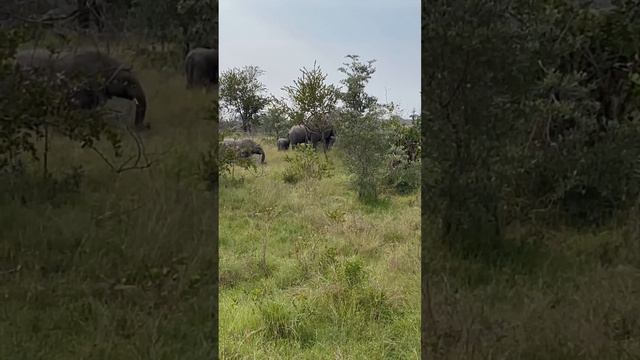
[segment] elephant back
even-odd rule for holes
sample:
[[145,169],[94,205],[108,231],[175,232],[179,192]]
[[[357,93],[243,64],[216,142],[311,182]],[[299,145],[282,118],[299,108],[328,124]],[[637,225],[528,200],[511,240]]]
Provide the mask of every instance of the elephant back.
[[26,49],[17,51],[15,57],[15,62],[21,69],[26,70],[35,69],[44,70],[48,69],[52,71],[60,71],[59,63],[60,55],[52,53],[48,49],[40,48],[33,48],[31,49]]
[[225,146],[229,147],[237,145],[236,144],[236,140],[232,139],[225,139],[222,141],[222,145]]
[[299,134],[306,135],[307,131],[307,128],[303,125],[295,125],[291,127],[288,133],[289,135],[294,134],[298,135]]
[[210,60],[216,59],[217,61],[218,54],[217,50],[213,49],[199,47],[191,50],[187,53],[186,58],[195,57],[199,57],[206,58]]
[[242,139],[237,141],[238,146],[244,148],[252,148],[250,149],[260,148],[260,146],[254,141],[250,139]]
[[107,79],[112,76],[113,76],[116,71],[130,71],[132,67],[113,58],[104,53],[96,51],[83,51],[85,52],[71,53],[67,53],[61,61],[66,71],[71,74],[78,74],[92,76],[99,75]]

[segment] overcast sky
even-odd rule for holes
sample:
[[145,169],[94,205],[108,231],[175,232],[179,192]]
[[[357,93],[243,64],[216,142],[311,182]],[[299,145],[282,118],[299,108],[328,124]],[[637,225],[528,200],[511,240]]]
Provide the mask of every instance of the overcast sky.
[[345,54],[357,54],[364,60],[375,59],[376,72],[370,81],[367,91],[384,103],[386,90],[386,99],[399,105],[404,110],[402,115],[408,116],[414,108],[420,113],[420,0],[219,0],[219,38],[221,71],[236,67],[256,65],[266,72],[260,79],[266,86],[269,92],[279,97],[284,95],[280,88],[285,85],[292,85],[299,75],[302,67],[312,68],[315,59],[329,81],[337,86],[344,75],[336,69],[346,62]]

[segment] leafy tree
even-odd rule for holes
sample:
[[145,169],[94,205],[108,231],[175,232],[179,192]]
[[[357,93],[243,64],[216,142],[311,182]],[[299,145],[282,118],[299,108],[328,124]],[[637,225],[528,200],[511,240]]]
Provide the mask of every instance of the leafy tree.
[[524,2],[472,0],[468,2],[437,2],[426,7],[423,22],[423,46],[431,50],[423,59],[424,81],[429,85],[423,90],[422,99],[423,107],[430,110],[424,114],[423,161],[429,168],[424,180],[429,181],[423,192],[425,209],[442,223],[442,239],[465,254],[491,254],[502,245],[503,229],[500,210],[503,203],[503,190],[509,187],[514,172],[520,165],[519,151],[522,147],[522,135],[528,121],[525,110],[519,107],[538,71],[532,56],[536,49],[535,32],[530,30],[531,24],[519,16],[536,10]]
[[280,137],[286,137],[291,126],[286,106],[276,99],[272,99],[266,111],[261,118],[262,125],[265,132],[277,138]]
[[132,23],[136,29],[143,32],[148,39],[158,41],[163,45],[168,43],[177,44],[182,44],[182,51],[180,55],[184,56],[191,49],[195,47],[211,47],[215,45],[217,37],[216,29],[218,4],[216,0],[169,0],[165,1],[141,0],[132,0],[131,9],[131,15]]
[[338,129],[340,138],[339,142],[340,150],[345,166],[350,173],[354,175],[353,180],[359,199],[366,201],[373,201],[378,198],[380,185],[386,169],[385,162],[390,146],[390,134],[383,118],[384,108],[374,108],[364,114],[359,114],[354,111],[346,111],[341,116]]
[[185,54],[191,49],[197,47],[212,47],[217,44],[217,38],[218,34],[214,31],[218,28],[218,4],[217,0],[179,0],[177,6],[179,28],[180,28],[183,41],[183,49]]
[[258,115],[260,114],[269,102],[269,98],[262,94],[266,91],[266,87],[257,78],[265,73],[256,66],[246,66],[242,69],[234,68],[223,72],[220,77],[220,99],[223,106],[235,112],[241,118],[243,131],[250,132],[259,119]]
[[320,67],[314,62],[313,68],[310,70],[304,67],[300,71],[302,72],[302,76],[295,80],[293,85],[283,87],[282,89],[286,92],[288,99],[281,102],[287,105],[289,116],[295,124],[304,124],[312,132],[319,134],[322,139],[325,139],[332,122],[335,109],[338,98],[338,89],[333,85],[325,83],[327,75],[323,73]]
[[367,94],[365,91],[365,87],[371,77],[375,72],[373,65],[376,60],[370,60],[365,63],[359,62],[359,55],[347,55],[346,57],[351,60],[351,63],[345,63],[338,70],[347,76],[340,82],[345,85],[346,90],[340,93],[340,98],[344,103],[347,108],[362,114],[377,104],[377,98]]
[[373,200],[377,199],[384,172],[388,169],[385,165],[391,146],[391,129],[385,119],[391,109],[378,105],[375,97],[366,94],[365,87],[371,76],[375,71],[372,60],[365,63],[360,62],[358,55],[347,55],[352,61],[339,69],[347,76],[341,82],[347,88],[338,95],[344,104],[338,127],[341,153],[346,167],[354,176],[354,184],[361,200]]
[[639,184],[634,174],[640,153],[636,140],[640,134],[637,122],[638,100],[633,76],[638,73],[637,10],[630,2],[622,2],[612,11],[594,11],[585,5],[550,0],[541,2],[507,1],[448,3],[437,2],[427,7],[423,40],[431,52],[425,59],[425,81],[428,85],[423,94],[423,104],[429,111],[424,114],[424,161],[428,167],[425,205],[428,211],[442,222],[442,239],[468,255],[492,254],[503,245],[504,225],[515,219],[527,220],[534,214],[547,213],[546,219],[552,221],[562,214],[572,221],[582,219],[581,225],[604,221],[604,216],[629,207],[638,195]]
[[617,7],[605,12],[597,11],[574,4],[552,4],[544,8],[541,17],[547,31],[541,33],[539,50],[537,55],[542,76],[532,93],[535,97],[529,101],[529,113],[538,117],[532,122],[527,144],[527,159],[524,163],[520,188],[528,193],[526,200],[532,208],[549,209],[547,218],[553,218],[559,210],[572,223],[580,226],[601,224],[617,211],[629,208],[637,197],[640,185],[633,174],[637,167],[637,159],[640,155],[640,147],[636,144],[640,129],[637,124],[639,99],[632,79],[639,69],[637,32],[640,21],[634,16],[639,10],[630,2],[620,2]]

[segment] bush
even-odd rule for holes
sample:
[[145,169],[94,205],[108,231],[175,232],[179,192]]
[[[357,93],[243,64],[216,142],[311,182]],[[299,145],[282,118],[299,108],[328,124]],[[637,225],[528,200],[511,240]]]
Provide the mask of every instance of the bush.
[[287,165],[282,175],[285,182],[293,184],[305,179],[315,179],[319,180],[323,178],[331,175],[331,165],[327,160],[322,158],[316,150],[309,144],[300,144],[295,149],[292,156],[286,155],[285,158]]
[[309,343],[313,338],[313,334],[310,326],[308,314],[304,310],[304,306],[299,310],[295,307],[287,303],[271,300],[258,303],[258,310],[264,324],[265,334],[269,339],[291,339],[298,342],[303,345]]
[[386,168],[385,161],[391,140],[389,128],[385,126],[383,118],[383,109],[375,108],[362,115],[354,111],[345,111],[338,124],[339,146],[346,169],[354,175],[353,184],[358,194],[359,199],[367,201],[377,199],[383,181]]
[[410,161],[409,157],[405,149],[395,145],[393,145],[387,156],[387,171],[385,175],[385,181],[387,185],[400,194],[407,194],[419,188],[420,186],[420,173],[421,169],[419,161]]
[[[532,101],[531,114],[539,114],[546,123],[534,124],[534,131],[541,127],[549,130],[542,136],[536,136],[535,131],[529,142],[530,148],[526,155],[517,187],[524,192],[521,199],[527,212],[533,209],[548,209],[546,221],[553,222],[558,218],[573,226],[603,225],[618,211],[629,209],[638,195],[640,184],[634,174],[637,168],[637,160],[640,156],[640,148],[637,144],[640,128],[635,122],[624,122],[620,124],[599,125],[600,118],[596,115],[599,107],[591,98],[592,87],[583,75],[569,74],[562,75],[551,70],[539,85],[543,90],[540,99]],[[562,94],[560,100],[543,100],[553,92]]]

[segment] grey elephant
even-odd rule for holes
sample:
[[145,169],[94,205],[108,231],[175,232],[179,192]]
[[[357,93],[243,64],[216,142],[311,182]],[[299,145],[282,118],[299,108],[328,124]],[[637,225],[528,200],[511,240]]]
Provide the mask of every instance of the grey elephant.
[[288,150],[289,146],[289,139],[287,138],[279,138],[277,141],[277,147],[278,151],[281,151]]
[[302,143],[311,143],[315,149],[318,143],[323,143],[326,150],[330,149],[337,139],[334,127],[331,126],[323,131],[315,131],[304,125],[294,125],[289,131],[288,135],[289,145],[293,148]]
[[224,139],[222,145],[229,148],[235,150],[242,157],[247,158],[255,154],[261,155],[261,163],[265,163],[265,153],[261,146],[254,141],[250,139],[242,139],[238,140],[228,139]]
[[37,71],[42,71],[54,76],[60,75],[69,80],[78,76],[78,80],[84,80],[81,86],[71,88],[71,103],[83,109],[92,109],[105,104],[110,99],[114,97],[127,99],[133,101],[136,106],[134,124],[138,130],[148,129],[150,124],[144,124],[147,106],[147,101],[143,87],[130,66],[116,60],[104,53],[91,49],[81,49],[77,51],[64,51],[55,54],[46,49],[38,48],[18,51],[15,56],[17,69],[24,72]]
[[214,85],[218,85],[218,53],[216,49],[200,48],[195,48],[188,52],[185,58],[185,66],[186,86],[188,90],[195,87],[203,87],[208,91]]

